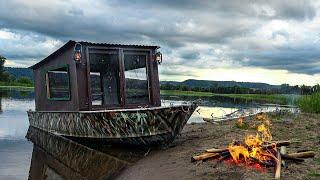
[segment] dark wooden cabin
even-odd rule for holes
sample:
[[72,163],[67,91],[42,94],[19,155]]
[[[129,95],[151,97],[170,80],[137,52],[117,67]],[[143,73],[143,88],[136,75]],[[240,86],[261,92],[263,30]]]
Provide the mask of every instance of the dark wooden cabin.
[[69,41],[59,49],[38,63],[30,67],[34,73],[36,111],[90,111],[108,109],[148,107],[152,107],[161,106],[158,70],[158,64],[161,60],[161,54],[157,52],[158,46],[127,45]]

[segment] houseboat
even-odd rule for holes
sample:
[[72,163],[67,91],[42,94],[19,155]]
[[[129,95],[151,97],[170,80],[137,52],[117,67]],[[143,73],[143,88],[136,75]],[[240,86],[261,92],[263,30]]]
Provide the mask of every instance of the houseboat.
[[176,135],[180,133],[182,129],[198,105],[194,103],[175,106],[161,106],[158,66],[162,61],[162,55],[158,50],[159,46],[129,45],[85,42],[77,42],[71,40],[56,51],[38,63],[30,67],[34,74],[35,96],[35,111],[29,109],[28,114],[30,126],[55,134],[80,140],[84,140],[137,145],[153,145],[166,144],[172,142]]

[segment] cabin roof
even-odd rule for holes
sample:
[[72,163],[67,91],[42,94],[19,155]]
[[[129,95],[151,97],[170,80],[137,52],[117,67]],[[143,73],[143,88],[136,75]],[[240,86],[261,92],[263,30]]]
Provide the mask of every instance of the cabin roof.
[[82,41],[78,42],[73,40],[69,40],[69,41],[57,50],[39,62],[28,68],[35,69],[36,69],[40,67],[47,62],[61,54],[67,50],[72,47],[77,43],[79,43],[83,45],[92,46],[97,46],[112,47],[131,48],[145,48],[156,49],[160,48],[159,46],[143,45],[124,44],[97,43],[92,42]]

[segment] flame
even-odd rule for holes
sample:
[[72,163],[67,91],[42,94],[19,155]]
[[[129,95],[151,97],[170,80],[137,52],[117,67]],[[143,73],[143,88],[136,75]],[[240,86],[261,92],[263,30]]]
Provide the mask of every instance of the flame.
[[239,145],[230,145],[228,149],[233,159],[233,160],[237,162],[240,159],[240,155],[242,155],[246,162],[247,158],[249,158],[250,157],[248,149],[243,146]]
[[[251,134],[246,135],[244,138],[244,144],[234,143],[229,144],[228,149],[234,162],[238,162],[243,161],[247,163],[248,163],[249,160],[262,161],[270,160],[272,159],[276,159],[273,153],[263,148],[263,144],[268,143],[272,140],[272,136],[270,132],[269,125],[270,127],[271,123],[267,116],[263,114],[261,114],[256,116],[254,123],[254,127],[256,127],[257,132],[255,135]],[[238,124],[243,123],[243,118],[240,118],[237,122]],[[255,125],[258,121],[259,125]],[[273,149],[276,151],[276,148]]]
[[268,126],[265,126],[265,124],[260,124],[262,125],[259,125],[257,129],[260,134],[261,132],[261,137],[262,141],[269,142],[272,140],[272,136],[271,134]]

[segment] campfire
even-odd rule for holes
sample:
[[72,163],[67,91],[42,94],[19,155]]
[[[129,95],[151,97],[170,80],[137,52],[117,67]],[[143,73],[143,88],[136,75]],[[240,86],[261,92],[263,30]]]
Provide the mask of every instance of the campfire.
[[243,118],[239,118],[237,121],[236,126],[240,128],[249,128],[256,129],[256,134],[247,134],[242,141],[237,141],[235,140],[229,144],[227,148],[214,148],[205,150],[202,154],[192,157],[191,160],[192,162],[210,160],[208,159],[216,160],[219,162],[230,162],[237,165],[239,164],[243,164],[247,166],[259,168],[266,168],[275,167],[275,178],[280,180],[281,166],[285,166],[285,159],[294,162],[303,162],[305,158],[314,157],[316,152],[310,151],[305,151],[293,153],[287,153],[287,147],[293,142],[289,141],[274,141],[272,135],[270,131],[271,122],[266,114],[258,114],[251,121],[247,121]]

